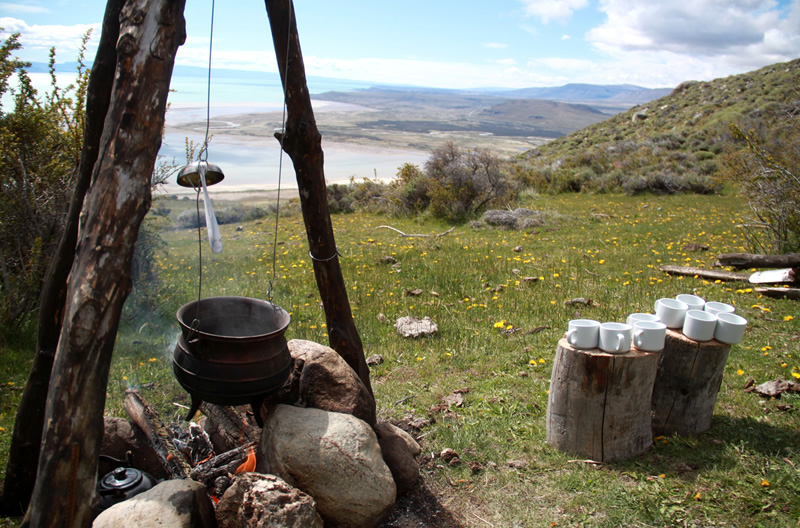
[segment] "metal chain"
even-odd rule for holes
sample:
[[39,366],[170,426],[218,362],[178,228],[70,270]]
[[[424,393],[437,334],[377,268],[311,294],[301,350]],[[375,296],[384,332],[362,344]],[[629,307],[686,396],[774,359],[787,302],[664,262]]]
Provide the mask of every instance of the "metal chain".
[[278,184],[276,200],[276,214],[273,244],[272,266],[271,277],[268,283],[267,300],[272,304],[272,295],[276,276],[278,233],[280,214],[280,199],[282,175],[282,163],[284,151],[284,140],[286,131],[287,97],[287,92],[286,88],[287,84],[289,60],[289,51],[291,43],[291,33],[293,10],[293,4],[290,2],[289,15],[288,34],[285,61],[284,74],[282,80],[282,86],[284,95],[283,102],[282,125],[281,129],[278,180]]
[[[199,202],[200,204],[201,178],[197,177],[197,182],[194,186],[196,193],[196,214],[198,230],[198,295],[194,320],[192,320],[190,338],[196,331],[199,326],[200,306],[200,302],[202,298],[202,280],[203,276],[202,259],[202,229]],[[212,0],[209,45],[208,69],[207,78],[207,93],[206,124],[204,141],[198,156],[199,163],[207,163],[208,151],[208,138],[210,126],[211,73],[212,63],[212,50],[214,27],[215,0]],[[198,166],[198,176],[200,175]]]

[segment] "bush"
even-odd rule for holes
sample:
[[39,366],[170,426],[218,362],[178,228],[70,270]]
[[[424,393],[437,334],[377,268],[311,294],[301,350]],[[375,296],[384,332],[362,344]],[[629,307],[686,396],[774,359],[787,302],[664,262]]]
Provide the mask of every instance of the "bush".
[[328,205],[330,213],[351,213],[355,211],[354,200],[351,195],[349,187],[347,185],[339,184],[329,184],[327,188]]
[[[0,46],[0,98],[7,94],[13,99],[14,107],[10,113],[0,106],[0,276],[0,325],[13,324],[23,315],[36,309],[43,278],[49,261],[60,237],[70,201],[82,145],[84,121],[84,102],[89,73],[83,63],[83,51],[79,54],[76,85],[65,88],[57,87],[55,76],[55,51],[51,49],[50,56],[51,90],[43,97],[39,97],[25,70],[29,65],[11,56],[21,47],[18,33],[7,38]],[[18,86],[16,90],[9,88],[9,80],[16,75]]]
[[783,253],[800,251],[800,139],[800,101],[779,105],[770,105],[755,116],[730,126],[730,131],[737,143],[737,149],[732,149],[723,156],[724,165],[723,179],[739,184],[744,195],[748,200],[753,218],[747,225],[746,235],[752,251],[768,253]]
[[500,160],[496,155],[485,149],[464,150],[449,141],[434,151],[425,164],[425,182],[429,186],[427,194],[430,198],[429,208],[435,216],[458,222],[466,220],[493,204],[502,204],[510,200],[515,194],[516,190],[512,184]]
[[[215,209],[215,213],[218,224],[221,225],[246,222],[260,219],[274,213],[274,207],[265,208],[256,206],[246,206],[235,204]],[[197,228],[206,226],[206,219],[202,200],[199,205],[199,217],[196,207],[188,209],[179,214],[175,221],[175,226],[179,229]]]
[[483,221],[488,225],[510,229],[527,229],[544,225],[544,219],[540,212],[525,208],[518,208],[513,210],[487,210],[483,216]]
[[422,212],[429,207],[431,200],[431,185],[426,176],[417,165],[407,163],[400,167],[397,173],[396,178],[392,185],[392,200],[397,206],[402,211],[409,214],[414,214]]

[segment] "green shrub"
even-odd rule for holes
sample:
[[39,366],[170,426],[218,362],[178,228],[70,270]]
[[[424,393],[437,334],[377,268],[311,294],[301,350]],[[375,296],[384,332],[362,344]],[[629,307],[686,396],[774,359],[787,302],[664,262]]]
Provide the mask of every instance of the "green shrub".
[[396,178],[391,186],[391,196],[393,201],[402,212],[409,214],[419,213],[425,210],[430,206],[431,198],[431,183],[417,165],[407,163],[399,168]]
[[759,113],[750,115],[750,119],[731,125],[730,130],[738,148],[731,148],[723,158],[725,165],[721,175],[723,180],[737,183],[748,200],[752,214],[746,233],[751,250],[768,253],[783,253],[800,251],[800,169],[798,165],[800,158],[800,101],[795,101],[776,106],[772,104]]
[[[239,223],[261,219],[275,212],[272,207],[266,208],[255,206],[246,206],[238,204],[234,204],[219,208],[215,208],[215,213],[218,224],[221,225]],[[179,214],[175,221],[175,227],[179,229],[197,228],[206,226],[206,219],[203,205],[201,200],[200,205],[199,215],[196,206],[188,209]]]
[[449,142],[435,150],[425,164],[425,174],[430,190],[430,210],[435,216],[458,222],[466,220],[493,204],[503,205],[513,197],[516,191],[498,156],[485,149],[466,150],[460,148],[453,143]]
[[327,186],[327,190],[328,206],[330,213],[352,213],[355,209],[354,204],[354,200],[351,195],[349,187],[347,185],[334,183]]
[[[76,85],[60,89],[55,78],[55,50],[51,49],[50,56],[51,87],[49,93],[42,97],[37,94],[26,71],[28,64],[13,57],[13,53],[21,47],[18,34],[13,34],[0,45],[0,99],[7,95],[13,100],[13,109],[8,111],[0,105],[0,326],[13,325],[19,318],[37,308],[41,286],[48,263],[60,237],[70,201],[82,145],[84,121],[84,102],[89,73],[83,62],[83,53],[88,35],[84,37],[82,50],[79,56]],[[11,89],[9,81],[15,75],[17,79],[17,89]]]

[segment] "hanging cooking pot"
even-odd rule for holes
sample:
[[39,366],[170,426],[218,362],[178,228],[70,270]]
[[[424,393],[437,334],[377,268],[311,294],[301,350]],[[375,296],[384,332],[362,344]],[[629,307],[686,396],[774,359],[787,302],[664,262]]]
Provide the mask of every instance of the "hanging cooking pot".
[[188,303],[178,310],[177,317],[181,330],[173,356],[173,371],[178,382],[191,395],[191,406],[186,420],[194,416],[202,401],[222,405],[236,405],[251,404],[258,422],[260,406],[266,396],[280,389],[291,371],[291,357],[284,334],[290,322],[290,316],[283,308],[264,300],[233,296],[207,298]]
[[118,467],[98,481],[97,486],[97,491],[99,495],[99,506],[102,511],[115,504],[123,501],[150,489],[157,483],[156,479],[147,473],[131,467]]

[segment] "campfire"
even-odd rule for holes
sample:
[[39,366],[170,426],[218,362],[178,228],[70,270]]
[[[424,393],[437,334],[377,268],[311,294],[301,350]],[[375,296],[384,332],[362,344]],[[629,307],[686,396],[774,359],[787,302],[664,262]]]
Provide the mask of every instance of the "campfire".
[[[133,451],[132,462],[136,470],[167,482],[189,482],[201,489],[219,526],[252,526],[259,511],[272,516],[276,509],[301,509],[306,517],[303,526],[322,526],[322,521],[341,526],[364,527],[376,526],[393,508],[397,495],[413,488],[420,472],[415,457],[421,451],[416,440],[406,432],[387,423],[375,423],[374,407],[369,406],[365,388],[355,373],[337,353],[328,347],[307,341],[293,340],[286,345],[291,354],[291,369],[285,383],[276,392],[261,397],[263,404],[259,407],[247,405],[227,406],[204,401],[198,404],[201,418],[195,422],[164,423],[156,410],[137,391],[129,390],[123,405],[135,429],[142,432],[143,441],[138,445],[117,441],[116,451],[104,451],[104,455],[123,459],[122,449]],[[135,496],[113,506],[109,511],[136,500]],[[103,445],[115,444],[106,438]]]

